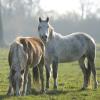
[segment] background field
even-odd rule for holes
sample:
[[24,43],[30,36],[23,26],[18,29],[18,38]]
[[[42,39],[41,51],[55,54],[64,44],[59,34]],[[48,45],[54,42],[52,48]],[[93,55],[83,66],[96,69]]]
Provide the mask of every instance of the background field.
[[63,64],[59,64],[58,82],[58,91],[56,92],[53,91],[53,80],[51,76],[50,84],[50,88],[49,93],[45,94],[37,94],[33,91],[31,95],[26,96],[18,97],[11,96],[11,97],[6,96],[7,91],[9,83],[8,82],[8,78],[9,68],[7,59],[8,55],[8,49],[0,49],[0,100],[100,100],[100,47],[98,44],[97,48],[96,61],[95,61],[96,63],[97,77],[99,84],[99,86],[97,90],[91,89],[93,85],[93,81],[91,77],[91,84],[89,89],[82,91],[80,91],[80,89],[82,85],[83,79],[81,69],[80,70],[79,66],[77,62]]

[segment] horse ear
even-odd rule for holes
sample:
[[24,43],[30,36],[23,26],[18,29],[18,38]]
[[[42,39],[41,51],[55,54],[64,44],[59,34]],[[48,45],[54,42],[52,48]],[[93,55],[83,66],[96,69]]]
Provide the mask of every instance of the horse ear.
[[46,21],[49,22],[49,17],[47,17]]
[[42,21],[40,16],[39,18],[39,22],[41,22]]

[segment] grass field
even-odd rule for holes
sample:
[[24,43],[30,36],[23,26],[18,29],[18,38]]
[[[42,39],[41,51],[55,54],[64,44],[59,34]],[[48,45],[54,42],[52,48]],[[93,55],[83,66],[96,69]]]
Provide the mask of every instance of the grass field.
[[96,59],[95,64],[96,62],[97,77],[99,84],[98,89],[96,90],[90,88],[93,86],[93,81],[91,77],[91,84],[89,89],[82,91],[80,91],[81,85],[82,87],[83,78],[81,70],[77,62],[63,64],[59,64],[59,68],[58,72],[59,70],[58,77],[58,89],[55,93],[53,90],[53,79],[51,76],[50,83],[50,89],[48,93],[44,94],[37,94],[33,92],[31,95],[26,96],[22,96],[18,97],[12,96],[11,97],[7,96],[6,95],[9,83],[8,82],[8,78],[9,68],[7,59],[8,55],[8,49],[0,49],[0,100],[100,100],[100,46],[98,46],[97,50]]

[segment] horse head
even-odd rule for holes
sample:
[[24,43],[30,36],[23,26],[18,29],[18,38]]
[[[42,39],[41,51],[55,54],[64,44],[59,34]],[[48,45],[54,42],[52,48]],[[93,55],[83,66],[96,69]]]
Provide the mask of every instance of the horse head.
[[21,72],[17,70],[13,69],[11,69],[11,73],[9,74],[11,74],[10,79],[12,86],[12,87],[14,91],[14,95],[18,96],[21,95],[21,91],[22,93],[21,89],[23,82],[23,80],[24,76],[23,78],[24,70],[21,71]]
[[14,89],[14,94],[18,96],[19,94],[20,96],[22,91],[24,79],[25,67],[27,63],[27,54],[26,56],[23,48],[23,45],[19,43],[16,42],[12,44],[10,50],[9,57],[9,61],[10,61],[12,62],[8,64],[12,64],[9,66],[11,66],[10,71],[10,81],[12,85],[13,91]]
[[49,39],[53,38],[52,37],[53,31],[53,29],[49,23],[49,17],[46,18],[46,20],[41,19],[41,17],[39,17],[39,19],[38,32],[40,37],[43,41],[45,43],[49,41]]

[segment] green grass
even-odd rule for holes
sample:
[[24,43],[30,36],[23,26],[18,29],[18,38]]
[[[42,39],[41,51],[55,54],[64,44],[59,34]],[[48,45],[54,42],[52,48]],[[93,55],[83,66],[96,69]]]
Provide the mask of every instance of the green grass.
[[[0,100],[100,100],[100,46],[98,46],[97,51],[96,59],[95,64],[96,62],[97,77],[99,84],[99,86],[97,90],[91,89],[92,88],[82,91],[80,91],[81,85],[82,87],[83,79],[83,78],[81,70],[77,62],[69,63],[59,64],[58,81],[58,90],[55,92],[53,89],[53,79],[51,76],[50,81],[50,88],[48,93],[44,94],[37,94],[33,92],[31,95],[25,96],[15,97],[17,96],[6,96],[7,91],[9,83],[8,82],[8,78],[9,68],[7,59],[8,55],[8,49],[0,49]],[[93,85],[93,81],[91,77],[91,85],[90,87],[94,86]]]

